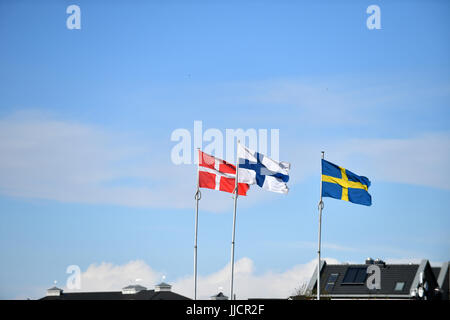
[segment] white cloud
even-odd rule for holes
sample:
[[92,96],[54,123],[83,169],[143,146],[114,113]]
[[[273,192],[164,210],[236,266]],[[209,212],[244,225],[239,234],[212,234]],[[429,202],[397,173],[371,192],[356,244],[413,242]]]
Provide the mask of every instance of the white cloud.
[[120,289],[130,284],[134,284],[139,279],[138,284],[148,287],[152,287],[161,280],[162,274],[153,270],[151,267],[141,260],[135,260],[122,265],[115,265],[111,263],[92,264],[88,268],[81,276],[81,288],[78,290],[64,290],[69,292],[77,291],[81,291],[85,292],[90,291],[120,291]]
[[[245,257],[235,262],[235,292],[238,299],[257,298],[286,298],[294,294],[301,285],[308,282],[313,273],[314,269],[317,265],[315,260],[302,264],[297,265],[283,272],[273,272],[269,271],[261,274],[256,274],[254,264],[250,258]],[[118,291],[138,278],[143,280],[138,283],[150,289],[154,288],[154,285],[160,282],[162,273],[155,271],[142,261],[137,260],[123,265],[114,265],[110,263],[102,263],[98,265],[92,265],[81,275],[81,289],[76,291]],[[223,291],[225,295],[229,295],[230,275],[230,263],[221,269],[208,275],[199,275],[198,282],[198,299],[208,299],[213,295],[218,293],[219,289]],[[193,274],[176,280],[171,283],[173,291],[182,295],[193,298]],[[336,259],[326,258],[328,263],[339,263]]]
[[[86,292],[119,291],[125,286],[136,283],[153,290],[155,285],[163,281],[169,282],[172,286],[172,291],[193,299],[193,275],[179,278],[172,281],[163,279],[163,273],[155,270],[141,260],[135,260],[121,265],[105,262],[90,265],[81,275],[81,288],[77,290],[70,290],[61,285],[65,292]],[[278,272],[268,271],[256,275],[253,261],[247,256],[235,262],[235,292],[238,299],[257,298],[287,298],[308,283],[317,265],[316,258],[306,263],[296,265],[284,271]],[[225,295],[229,296],[230,274],[230,263],[219,270],[206,275],[199,275],[198,284],[198,299],[208,299],[219,292],[219,288]],[[43,296],[47,287],[26,287],[14,292],[15,296],[3,296],[7,299],[22,299],[31,298],[36,299]],[[419,264],[423,258],[388,258],[384,259],[387,264]],[[328,264],[337,264],[342,263],[334,258],[324,258]],[[432,266],[441,266],[443,262],[430,261]],[[361,263],[361,261],[353,261],[347,263]]]
[[[317,260],[313,260],[305,264],[300,264],[281,272],[276,272],[268,271],[261,274],[256,274],[253,261],[249,258],[242,258],[236,262],[235,271],[234,290],[238,299],[257,298],[286,298],[291,295],[295,294],[296,290],[309,281],[317,264]],[[217,293],[221,286],[225,295],[229,295],[230,281],[230,263],[228,265],[216,272],[206,276],[199,276],[198,292],[198,296],[203,299],[209,299],[210,296]],[[174,283],[174,289],[192,297],[193,277],[188,278]],[[326,258],[327,262],[332,263],[338,263],[336,259]]]

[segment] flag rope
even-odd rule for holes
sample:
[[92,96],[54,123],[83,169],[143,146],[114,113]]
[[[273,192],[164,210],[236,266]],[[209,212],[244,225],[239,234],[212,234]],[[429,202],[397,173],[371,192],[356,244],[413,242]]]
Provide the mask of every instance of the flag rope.
[[[238,190],[239,162],[239,158],[237,152],[236,153],[236,176],[234,194],[234,206],[233,225],[232,238],[231,259],[231,274],[230,295],[230,300],[234,300],[233,291],[234,287],[234,263],[235,241],[235,231],[236,219],[237,203],[237,199],[239,194]],[[238,146],[240,142],[238,139],[237,143],[237,147]]]
[[[194,251],[194,300],[197,300],[197,249],[198,229],[198,213],[199,201],[201,198],[201,194],[199,184],[199,172],[197,167],[197,188],[196,192],[194,196],[196,202],[195,223],[195,230]],[[198,149],[198,150],[200,154],[200,149]]]
[[[319,215],[319,220],[318,241],[318,256],[317,277],[317,300],[320,300],[320,274],[321,254],[321,229],[322,215],[322,211],[324,207],[324,204],[322,200],[322,176],[321,174],[320,191],[320,200],[318,205]],[[324,159],[324,151],[322,151],[322,159]]]

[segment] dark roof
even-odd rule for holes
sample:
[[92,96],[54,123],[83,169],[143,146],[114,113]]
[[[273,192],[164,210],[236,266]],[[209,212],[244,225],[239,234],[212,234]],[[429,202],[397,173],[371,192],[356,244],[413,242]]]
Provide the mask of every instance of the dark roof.
[[213,297],[225,297],[225,295],[221,292],[220,292],[216,295],[211,296]]
[[[347,271],[350,267],[355,268],[366,268],[370,265],[363,264],[357,265],[330,265],[326,264],[321,273],[320,283],[321,293],[335,295],[371,295],[375,294],[380,295],[408,295],[412,284],[417,272],[419,265],[413,264],[379,265],[381,273],[381,289],[373,290],[369,290],[365,284],[347,284],[343,282],[344,277]],[[328,287],[328,293],[325,289],[329,278],[331,274],[338,274],[335,284],[332,288]],[[402,290],[395,290],[397,282],[404,282]]]
[[171,287],[171,285],[164,282],[160,282],[162,283],[157,284],[157,286],[164,287]]
[[186,297],[176,293],[169,291],[164,291],[156,292],[153,290],[142,290],[135,294],[123,294],[119,291],[115,292],[79,292],[63,293],[59,296],[47,296],[40,299],[42,300],[191,300]]
[[144,287],[140,285],[129,285],[125,287],[121,290],[128,289],[135,289],[137,291],[146,290],[146,287]]
[[439,274],[441,269],[441,267],[433,267],[431,268],[435,277],[435,279],[438,279]]
[[162,282],[158,284],[155,287],[155,289],[159,290],[163,290],[165,291],[166,289],[170,290],[172,286],[171,285],[164,282]]

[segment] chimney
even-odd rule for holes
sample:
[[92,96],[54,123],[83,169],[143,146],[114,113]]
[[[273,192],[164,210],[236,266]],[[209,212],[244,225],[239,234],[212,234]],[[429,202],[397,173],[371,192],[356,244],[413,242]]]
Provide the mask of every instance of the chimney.
[[63,292],[63,290],[55,286],[49,289],[47,289],[47,293],[46,296],[60,296]]
[[123,288],[122,289],[122,294],[135,294],[139,292],[147,289],[148,288],[138,285],[130,285]]
[[170,291],[172,286],[164,282],[161,282],[161,283],[155,286],[155,292]]
[[385,262],[382,260],[378,258],[377,258],[374,263],[376,265],[382,266],[383,267],[385,266]]
[[220,292],[216,295],[211,296],[211,298],[209,299],[214,300],[228,300],[228,297],[226,296],[221,292]]

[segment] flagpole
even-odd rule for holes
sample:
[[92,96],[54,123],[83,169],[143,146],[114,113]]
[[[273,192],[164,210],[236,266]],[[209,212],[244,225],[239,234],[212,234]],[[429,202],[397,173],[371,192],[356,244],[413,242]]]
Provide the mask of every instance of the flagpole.
[[[232,237],[231,258],[231,275],[230,296],[230,300],[234,300],[233,292],[234,276],[234,263],[235,241],[235,236],[236,214],[237,209],[238,187],[238,176],[239,160],[237,152],[237,147],[236,150],[236,169],[235,190],[234,205],[233,226]],[[238,139],[237,144],[241,143]]]
[[[317,300],[320,300],[320,273],[321,253],[321,230],[322,214],[322,210],[324,206],[322,199],[322,174],[321,172],[320,192],[320,200],[318,205],[319,213],[319,221],[318,242],[318,256],[317,277]],[[324,150],[323,152],[322,150],[321,155],[322,161],[324,158]]]
[[[198,228],[198,213],[199,201],[201,198],[201,194],[199,188],[199,174],[198,163],[197,168],[197,189],[195,195],[196,204],[195,223],[195,232],[194,253],[194,300],[197,300],[197,248]],[[200,151],[199,147],[197,151]],[[198,160],[199,162],[200,160],[200,156]]]

